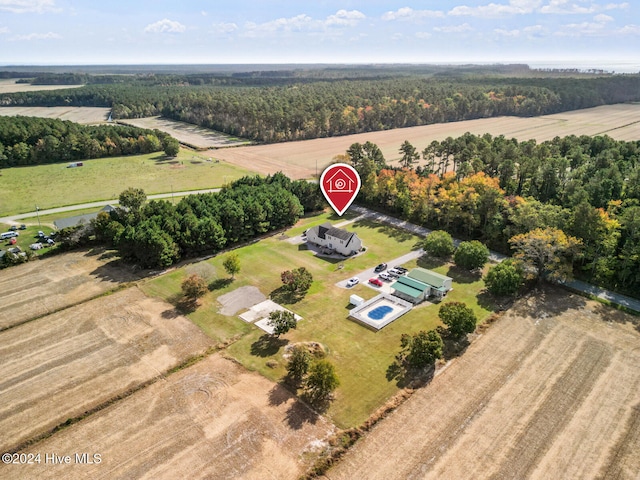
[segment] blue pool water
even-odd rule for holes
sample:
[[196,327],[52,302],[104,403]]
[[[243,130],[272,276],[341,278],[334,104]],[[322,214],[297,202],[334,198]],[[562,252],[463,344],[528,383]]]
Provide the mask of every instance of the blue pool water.
[[377,307],[369,312],[368,313],[368,317],[373,320],[380,320],[386,316],[388,314],[393,311],[392,307],[386,305],[382,305]]

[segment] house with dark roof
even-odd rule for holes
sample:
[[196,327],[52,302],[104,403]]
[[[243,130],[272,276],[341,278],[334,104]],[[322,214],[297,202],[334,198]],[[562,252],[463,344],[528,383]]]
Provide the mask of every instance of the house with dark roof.
[[307,237],[307,242],[310,242],[345,256],[350,256],[355,254],[362,249],[362,242],[359,238],[356,233],[334,227],[327,222],[321,225],[309,228],[306,233]]
[[59,231],[65,228],[83,224],[89,224],[91,220],[95,219],[100,212],[106,212],[108,213],[116,209],[112,205],[107,205],[97,212],[83,215],[79,215],[65,218],[54,221],[55,226]]
[[393,290],[393,295],[416,304],[421,302],[430,297],[440,300],[452,289],[452,279],[448,277],[420,267],[411,270],[406,276],[402,276],[390,286]]

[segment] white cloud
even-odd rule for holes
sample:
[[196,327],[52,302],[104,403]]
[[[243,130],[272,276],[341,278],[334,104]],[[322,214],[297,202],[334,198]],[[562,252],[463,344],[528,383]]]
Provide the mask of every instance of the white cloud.
[[323,20],[314,19],[306,14],[301,14],[293,17],[285,18],[281,18],[263,23],[247,22],[244,25],[244,35],[250,37],[256,37],[260,35],[266,35],[278,33],[306,32],[321,32],[344,27],[351,27],[356,25],[362,20],[366,18],[365,14],[357,10],[339,10],[334,14],[327,17]]
[[238,28],[237,24],[233,23],[216,23],[218,24],[213,24],[213,27],[216,33],[221,33],[228,34],[238,30]]
[[8,27],[0,27],[0,34],[6,34],[10,33],[10,31]]
[[463,24],[454,26],[434,27],[433,30],[437,32],[446,33],[460,33],[474,30],[467,22]]
[[614,20],[611,16],[603,14],[599,14],[594,17],[594,20],[599,23],[606,23],[610,22]]
[[329,16],[326,20],[324,25],[330,26],[334,25],[345,26],[354,26],[361,20],[366,18],[365,14],[357,10],[353,10],[349,11],[343,9],[339,11],[334,15]]
[[0,11],[7,11],[13,13],[40,13],[61,11],[55,5],[55,0],[0,0]]
[[294,31],[299,31],[311,27],[313,23],[313,19],[305,14],[301,14],[294,17],[286,18],[281,18],[260,24],[249,22],[245,23],[245,28],[248,35],[253,36],[262,33],[289,32]]
[[540,10],[540,13],[549,14],[588,14],[596,12],[598,8],[596,5],[592,4],[585,6],[580,5],[569,0],[551,0],[548,5],[543,6]]
[[537,24],[539,25],[534,25],[525,27],[521,30],[525,33],[531,38],[532,37],[540,36],[547,32],[546,28],[541,25]]
[[149,33],[182,33],[186,30],[186,26],[176,21],[173,21],[165,18],[165,19],[159,21],[148,25],[145,27],[144,32]]
[[495,29],[494,30],[495,33],[501,36],[510,37],[517,37],[521,34],[520,30],[514,29],[515,30]]
[[475,7],[470,7],[465,5],[455,7],[448,12],[448,15],[457,16],[471,16],[488,18],[519,14],[529,14],[534,12],[541,4],[541,0],[512,0],[507,4],[490,3],[486,5],[482,5]]
[[563,30],[556,32],[556,35],[561,36],[601,36],[614,34],[616,30],[612,30],[607,24],[614,19],[608,15],[600,14],[594,17],[592,22],[588,22],[574,23],[563,25]]
[[409,7],[404,7],[394,11],[389,11],[382,15],[382,19],[386,21],[400,20],[417,21],[426,18],[440,18],[444,17],[444,13],[442,11],[426,10],[415,10]]
[[208,12],[204,10],[203,10],[200,12],[201,16],[208,16]]
[[640,37],[640,25],[630,24],[631,25],[626,25],[623,27],[614,32],[620,35],[639,35]]
[[33,33],[25,35],[18,35],[11,38],[12,41],[22,41],[45,40],[54,40],[61,39],[63,36],[53,32],[49,32],[44,34],[38,33]]
[[427,39],[433,36],[432,35],[430,32],[416,32],[415,35],[418,38],[423,39]]

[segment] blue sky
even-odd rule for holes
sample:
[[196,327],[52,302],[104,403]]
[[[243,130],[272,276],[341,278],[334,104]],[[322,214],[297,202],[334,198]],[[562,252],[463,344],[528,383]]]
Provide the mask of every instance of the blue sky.
[[580,64],[640,63],[640,2],[609,0],[546,0],[362,1],[356,0],[300,2],[279,1],[121,0],[86,1],[76,0],[0,0],[0,65],[51,64],[256,63],[399,63],[520,62],[539,63],[562,62]]

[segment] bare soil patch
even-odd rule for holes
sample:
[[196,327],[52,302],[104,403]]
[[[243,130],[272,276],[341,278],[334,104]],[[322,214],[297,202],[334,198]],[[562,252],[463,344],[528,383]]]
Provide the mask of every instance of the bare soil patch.
[[129,269],[117,263],[109,253],[101,250],[89,251],[77,251],[54,256],[41,260],[34,261],[0,271],[0,309],[3,313],[0,319],[0,331],[28,320],[57,311],[69,305],[73,305],[115,288],[122,283],[136,280],[140,278]]
[[177,314],[171,305],[156,299],[148,298],[135,287],[108,296],[102,297],[5,331],[0,334],[0,363],[3,367],[0,389],[0,451],[5,452],[93,408],[158,376],[211,346],[211,340],[186,318]]
[[169,134],[181,142],[199,149],[215,148],[235,146],[246,144],[249,141],[236,139],[226,134],[188,123],[155,116],[135,119],[130,119],[119,121],[121,123],[149,129],[157,129]]
[[276,144],[241,147],[207,152],[211,156],[252,170],[262,174],[271,174],[281,171],[293,178],[310,178],[331,163],[334,156],[345,152],[354,142],[364,143],[370,141],[378,145],[389,163],[397,164],[400,159],[399,147],[406,139],[420,151],[434,140],[441,141],[450,136],[455,138],[467,132],[480,135],[488,133],[494,136],[503,135],[508,138],[515,138],[521,141],[535,139],[539,142],[552,139],[556,136],[579,135],[597,135],[606,134],[618,140],[640,140],[640,127],[638,121],[640,114],[640,103],[610,105],[531,118],[511,117],[499,117],[406,128],[337,137]]
[[18,116],[16,115],[49,118],[53,118],[70,121],[82,124],[90,124],[105,123],[109,116],[110,108],[102,107],[34,107],[27,106],[23,107],[0,107],[0,115],[5,116]]
[[634,479],[640,470],[640,458],[637,454],[640,441],[640,368],[640,335],[637,330],[637,319],[569,293],[547,290],[519,302],[499,320],[460,357],[437,375],[430,385],[417,392],[354,447],[326,476],[332,479],[352,478],[387,479],[426,478],[484,479],[613,478]]
[[216,354],[206,359],[142,390],[122,401],[24,451],[58,452],[71,455],[75,452],[101,453],[102,463],[95,465],[19,465],[0,466],[0,473],[7,472],[13,479],[32,478],[138,478],[161,479],[190,478],[235,479],[296,478],[304,471],[308,460],[332,431],[332,426],[300,404],[283,388]]

